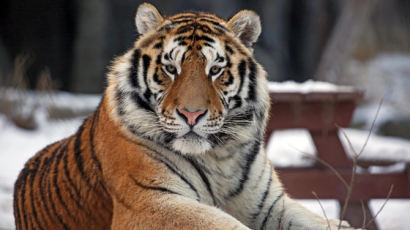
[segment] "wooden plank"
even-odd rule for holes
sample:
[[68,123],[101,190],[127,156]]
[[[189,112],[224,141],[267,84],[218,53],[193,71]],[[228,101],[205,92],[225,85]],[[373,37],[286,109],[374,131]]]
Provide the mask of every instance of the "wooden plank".
[[[302,199],[315,199],[311,192],[315,191],[321,199],[331,199],[344,200],[346,193],[346,188],[335,175],[334,173],[329,170],[308,169],[282,168],[277,170],[286,190],[290,193],[292,197]],[[378,174],[360,174],[356,175],[354,187],[351,197],[351,201],[356,201],[374,199],[381,199],[386,198],[391,185],[394,185],[394,189],[390,198],[410,198],[410,180],[406,173],[402,173]],[[347,170],[343,171],[339,172],[345,180],[350,181],[351,176],[351,172]]]
[[348,127],[351,121],[353,112],[356,106],[354,102],[327,103],[319,102],[309,102],[301,103],[303,102],[284,103],[280,102],[276,103],[272,102],[270,114],[271,116],[267,126],[267,132],[268,134],[274,130],[283,129],[304,128],[313,131],[320,131],[335,130],[337,129],[336,124],[342,127]]

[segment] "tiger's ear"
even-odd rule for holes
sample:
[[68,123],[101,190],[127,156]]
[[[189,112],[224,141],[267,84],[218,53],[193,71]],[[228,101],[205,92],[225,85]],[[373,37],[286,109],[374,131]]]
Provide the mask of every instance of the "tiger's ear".
[[163,20],[163,18],[156,8],[152,5],[148,3],[144,3],[139,6],[136,14],[135,21],[138,32],[142,35],[156,28]]
[[261,24],[259,15],[253,11],[247,10],[242,10],[236,14],[228,21],[228,25],[234,33],[247,47],[251,47],[253,43],[255,43],[259,36],[261,32]]

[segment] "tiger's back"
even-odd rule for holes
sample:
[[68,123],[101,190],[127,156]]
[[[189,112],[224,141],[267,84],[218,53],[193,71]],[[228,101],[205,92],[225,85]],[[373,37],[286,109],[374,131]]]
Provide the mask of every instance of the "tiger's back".
[[101,166],[94,152],[94,127],[96,116],[92,114],[84,123],[74,135],[50,145],[39,152],[26,163],[15,184],[14,191],[14,215],[16,219],[16,229],[108,229],[111,223],[112,211],[112,202],[102,180]]

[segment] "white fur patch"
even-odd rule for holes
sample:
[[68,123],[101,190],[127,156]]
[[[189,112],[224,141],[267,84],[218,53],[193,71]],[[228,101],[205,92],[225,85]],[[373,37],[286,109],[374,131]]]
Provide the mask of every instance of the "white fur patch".
[[204,139],[200,138],[187,138],[183,137],[177,139],[173,141],[172,148],[184,154],[202,154],[210,150],[211,150],[212,147],[209,142]]

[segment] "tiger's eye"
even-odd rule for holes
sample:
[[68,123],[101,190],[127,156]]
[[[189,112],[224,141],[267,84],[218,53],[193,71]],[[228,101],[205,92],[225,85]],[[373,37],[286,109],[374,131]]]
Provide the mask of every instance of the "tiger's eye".
[[211,67],[210,71],[210,75],[215,75],[219,73],[221,69],[222,68],[218,66],[214,66],[212,67]]
[[175,75],[177,70],[176,67],[173,65],[166,65],[165,67],[166,69],[169,73],[174,75],[174,73]]

